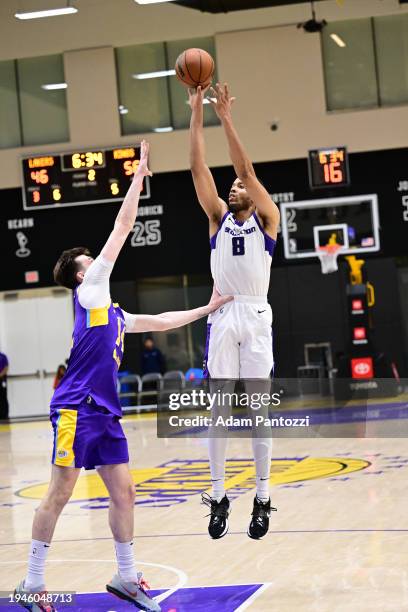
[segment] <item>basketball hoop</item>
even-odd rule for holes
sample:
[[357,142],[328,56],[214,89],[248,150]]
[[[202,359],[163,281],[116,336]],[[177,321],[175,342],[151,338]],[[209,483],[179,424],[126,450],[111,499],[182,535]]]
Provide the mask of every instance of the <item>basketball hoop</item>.
[[323,274],[327,274],[335,272],[338,270],[337,258],[341,251],[342,245],[336,244],[327,244],[329,245],[318,247],[317,252],[321,265],[321,269]]

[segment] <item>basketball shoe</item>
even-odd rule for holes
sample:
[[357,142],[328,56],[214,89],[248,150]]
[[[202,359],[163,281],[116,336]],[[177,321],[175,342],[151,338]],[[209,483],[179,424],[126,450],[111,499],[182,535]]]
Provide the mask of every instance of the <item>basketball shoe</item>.
[[230,503],[227,497],[225,496],[218,502],[206,493],[202,493],[202,503],[210,508],[210,519],[208,529],[209,535],[214,539],[218,539],[226,535],[229,527],[228,518],[231,511],[230,507]]
[[252,519],[249,525],[247,532],[248,536],[253,539],[260,539],[268,533],[269,525],[269,519],[272,511],[276,511],[277,509],[271,506],[270,498],[267,502],[260,501],[255,495],[252,515]]
[[150,588],[146,581],[142,578],[142,573],[138,572],[138,582],[127,582],[121,579],[119,575],[115,574],[111,581],[105,586],[108,592],[115,595],[121,599],[125,600],[133,604],[141,610],[149,612],[160,612],[161,608],[157,602],[147,594],[147,590]]
[[[56,612],[56,608],[52,604],[47,602],[47,592],[44,586],[40,587],[34,591],[29,591],[24,588],[24,580],[22,580],[17,586],[14,592],[15,600],[17,595],[19,601],[14,602],[31,612]],[[37,601],[30,603],[28,595],[34,595],[36,594],[39,596]]]

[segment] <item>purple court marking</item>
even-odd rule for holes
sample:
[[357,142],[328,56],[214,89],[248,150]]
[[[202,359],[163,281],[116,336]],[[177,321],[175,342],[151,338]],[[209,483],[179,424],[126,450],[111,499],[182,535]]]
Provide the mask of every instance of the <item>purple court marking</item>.
[[[163,612],[175,611],[180,612],[220,612],[233,612],[258,590],[263,584],[255,584],[251,585],[231,585],[225,586],[181,588],[160,604]],[[128,612],[136,609],[133,605],[107,593],[91,593],[76,595],[76,606],[70,606],[59,605],[57,610],[65,610],[73,612],[105,612],[112,609],[116,612]],[[6,612],[12,612],[16,610],[16,605],[6,606],[3,598],[0,602],[0,608]],[[155,597],[166,591],[160,590],[153,590],[149,593]]]

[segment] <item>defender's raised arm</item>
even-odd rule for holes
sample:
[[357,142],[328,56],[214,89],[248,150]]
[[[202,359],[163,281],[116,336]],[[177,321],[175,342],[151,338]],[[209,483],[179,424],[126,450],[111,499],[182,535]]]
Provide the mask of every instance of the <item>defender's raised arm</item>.
[[101,307],[107,304],[110,300],[110,294],[109,281],[112,270],[121,250],[133,227],[137,216],[140,193],[142,189],[144,177],[153,175],[148,168],[148,161],[149,145],[146,141],[142,141],[140,162],[129,189],[117,215],[113,229],[99,256],[94,261],[88,252],[80,253],[76,259],[78,267],[77,279],[81,284],[78,295],[81,305],[86,309]]
[[253,165],[243,146],[233,123],[231,109],[233,103],[236,99],[230,96],[227,83],[222,87],[218,82],[215,89],[210,90],[212,97],[210,101],[223,126],[228,141],[230,157],[235,169],[237,176],[242,182],[251,198],[254,202],[265,229],[273,238],[276,238],[280,217],[279,209],[273,201],[269,194],[257,178]]
[[137,214],[140,195],[142,189],[144,176],[153,176],[148,167],[149,144],[143,140],[141,144],[141,153],[140,162],[129,189],[119,211],[115,221],[114,228],[100,254],[109,262],[115,262],[126,240],[134,225]]
[[214,180],[205,159],[205,148],[203,128],[203,91],[200,86],[195,90],[189,88],[189,100],[192,111],[190,126],[190,166],[197,195],[201,206],[208,216],[210,223],[210,234],[217,230],[222,217],[227,210],[226,204],[218,195]]

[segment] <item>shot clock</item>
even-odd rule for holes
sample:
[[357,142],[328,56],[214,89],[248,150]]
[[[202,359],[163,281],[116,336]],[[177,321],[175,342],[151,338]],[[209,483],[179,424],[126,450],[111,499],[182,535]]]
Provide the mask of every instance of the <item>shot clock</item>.
[[309,151],[309,181],[311,189],[317,189],[327,187],[340,187],[350,185],[350,180],[347,151],[346,147],[331,147],[333,148],[318,149]]
[[[122,201],[125,196],[140,160],[140,145],[119,147],[110,149],[91,149],[66,153],[26,157],[22,159],[23,183],[23,205],[25,210],[50,208],[107,202]],[[150,198],[150,186],[149,177],[145,177],[141,198]]]

